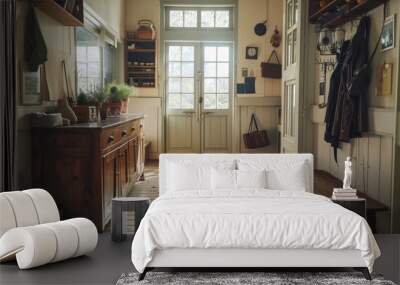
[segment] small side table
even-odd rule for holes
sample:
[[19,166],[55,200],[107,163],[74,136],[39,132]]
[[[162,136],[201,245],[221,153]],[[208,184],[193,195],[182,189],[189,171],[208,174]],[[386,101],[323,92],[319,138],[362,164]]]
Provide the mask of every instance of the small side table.
[[333,202],[342,206],[343,207],[356,213],[362,217],[366,219],[366,199],[362,198],[359,198],[355,199],[332,199]]
[[125,240],[127,236],[133,236],[135,233],[150,204],[150,199],[146,197],[117,197],[112,199],[112,214],[111,233],[112,241],[121,241]]

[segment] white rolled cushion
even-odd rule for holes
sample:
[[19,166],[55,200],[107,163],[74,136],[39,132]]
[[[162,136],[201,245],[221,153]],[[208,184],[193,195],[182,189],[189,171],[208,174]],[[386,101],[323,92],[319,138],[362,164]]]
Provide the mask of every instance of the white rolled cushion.
[[225,169],[218,169],[212,168],[211,173],[211,182],[212,186],[211,186],[213,190],[223,189],[230,190],[235,190],[236,188],[236,175],[235,170]]
[[57,249],[54,257],[50,262],[55,262],[74,257],[78,249],[78,244],[79,240],[77,231],[73,228],[71,224],[64,221],[61,222],[58,222],[43,224],[43,226],[49,228],[53,232],[56,237],[57,243]]
[[63,221],[63,222],[71,224],[77,232],[78,236],[78,247],[74,255],[74,257],[82,255],[92,251],[96,248],[98,240],[98,234],[96,226],[90,220],[83,218],[74,218],[67,220]]
[[42,225],[35,225],[37,226],[21,227],[15,228],[8,231],[0,238],[0,261],[9,259],[11,257],[16,254],[17,262],[20,269],[27,269],[49,263],[55,257],[57,246],[57,240],[52,230]]
[[266,170],[237,170],[236,173],[237,184],[237,188],[266,188],[267,186],[267,181],[266,177],[267,173]]
[[59,221],[60,219],[59,213],[55,202],[52,196],[46,191],[42,189],[29,189],[22,192],[30,196],[35,206],[39,221],[39,224],[49,223]]
[[4,192],[0,194],[2,196],[6,198],[9,202],[14,213],[17,227],[22,227],[35,225],[39,223],[37,212],[32,200],[29,195],[21,191],[13,191],[11,192]]
[[13,210],[9,201],[4,196],[0,194],[0,237],[6,232],[11,229],[17,227],[16,222]]
[[91,221],[83,218],[75,218],[69,220],[27,227],[20,227],[9,230],[0,238],[0,261],[9,260],[15,256],[20,269],[26,269],[40,266],[45,264],[83,255],[95,249],[98,239],[97,229]]

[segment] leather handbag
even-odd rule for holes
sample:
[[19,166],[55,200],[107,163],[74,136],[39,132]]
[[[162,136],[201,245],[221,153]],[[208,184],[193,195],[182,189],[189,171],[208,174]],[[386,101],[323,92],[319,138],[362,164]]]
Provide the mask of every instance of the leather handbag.
[[244,134],[243,135],[244,145],[245,143],[246,148],[251,149],[265,147],[269,145],[270,144],[267,131],[265,130],[259,130],[258,127],[254,113],[253,115],[252,113],[248,131],[248,132]]
[[[270,56],[267,61],[268,62],[262,62],[261,65],[262,77],[267,78],[271,78],[278,79],[282,78],[282,66],[280,62],[277,54],[275,50],[273,50]],[[276,60],[276,62],[275,63],[271,61],[274,56]]]

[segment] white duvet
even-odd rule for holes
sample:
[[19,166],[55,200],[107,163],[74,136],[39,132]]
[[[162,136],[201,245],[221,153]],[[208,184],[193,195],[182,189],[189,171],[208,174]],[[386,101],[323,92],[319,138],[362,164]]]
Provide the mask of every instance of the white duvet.
[[358,215],[332,202],[328,198],[305,192],[249,189],[230,192],[221,191],[213,193],[194,191],[174,192],[165,194],[154,201],[141,222],[132,244],[132,261],[136,269],[141,273],[152,258],[155,249],[176,248],[240,248],[341,249],[359,249],[367,267],[372,271],[374,260],[380,255],[380,251],[366,221]]

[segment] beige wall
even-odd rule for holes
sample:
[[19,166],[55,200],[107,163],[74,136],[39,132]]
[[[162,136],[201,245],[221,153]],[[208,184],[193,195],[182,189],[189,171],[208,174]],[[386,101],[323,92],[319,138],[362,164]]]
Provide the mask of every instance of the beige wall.
[[[395,49],[382,52],[379,47],[372,63],[372,72],[368,95],[369,109],[370,132],[360,139],[355,139],[349,144],[344,142],[338,152],[338,164],[334,161],[332,148],[323,140],[325,129],[324,118],[326,109],[319,109],[317,104],[323,102],[319,95],[319,66],[316,66],[316,83],[314,97],[314,103],[312,115],[314,126],[314,145],[315,165],[317,169],[324,170],[341,179],[343,178],[343,160],[348,156],[352,156],[354,168],[354,180],[353,187],[360,191],[365,192],[371,197],[392,208],[392,193],[395,170],[394,166],[395,136],[396,125],[395,118],[395,108],[398,95],[398,77],[399,45],[397,39]],[[392,88],[393,92],[392,96],[377,96],[377,84],[379,67],[384,63],[394,63]],[[370,50],[370,55],[378,40],[382,25],[383,17],[383,5],[371,11]],[[378,215],[378,232],[390,232],[390,212]],[[357,22],[343,25],[346,32],[346,38],[350,39],[357,29]],[[399,14],[400,5],[398,1],[391,0],[389,4],[389,15]],[[398,20],[396,26],[396,40],[400,35]],[[329,86],[330,71],[328,72],[327,77]],[[329,58],[324,58],[320,57],[320,60]]]
[[[20,84],[20,75],[17,76],[17,125],[18,129],[17,146],[17,179],[19,188],[24,188],[31,187],[31,159],[29,114],[33,112],[53,111],[57,100],[65,96],[66,92],[64,75],[61,62],[65,59],[67,70],[67,74],[71,91],[75,94],[75,76],[76,72],[75,55],[75,35],[74,28],[64,26],[51,17],[36,9],[37,14],[40,27],[46,43],[48,51],[48,59],[46,63],[46,71],[47,79],[50,95],[50,101],[43,101],[41,105],[37,106],[26,106],[22,105],[21,96],[19,88]],[[124,0],[112,1],[91,0],[94,11],[104,18],[108,25],[112,27],[119,33],[123,35],[124,28],[120,21],[125,1]],[[25,22],[28,0],[17,0],[17,47],[16,54],[19,72],[20,74],[20,67],[24,60],[24,52]]]

